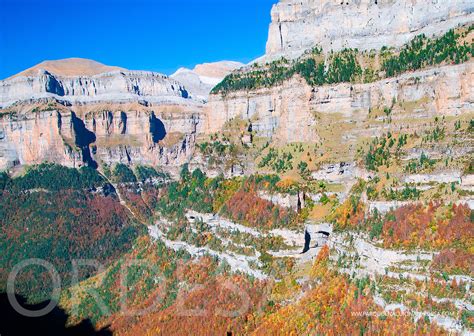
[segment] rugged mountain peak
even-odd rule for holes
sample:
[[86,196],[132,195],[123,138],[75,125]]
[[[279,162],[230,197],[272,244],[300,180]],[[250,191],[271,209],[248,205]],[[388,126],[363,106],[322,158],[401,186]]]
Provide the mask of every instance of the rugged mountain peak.
[[219,61],[221,62],[205,63],[197,65],[192,70],[184,67],[179,69],[173,74],[170,77],[182,83],[190,92],[193,97],[202,100],[206,100],[212,88],[216,85],[227,75],[234,70],[245,65],[241,63],[232,61]]
[[271,60],[284,56],[288,58],[298,57],[306,50],[317,45],[321,46],[325,51],[347,48],[357,48],[361,50],[380,49],[384,46],[398,47],[406,43],[418,34],[424,34],[428,36],[441,34],[454,27],[474,20],[473,3],[469,0],[343,0],[281,0],[273,7],[271,15],[272,19],[269,31],[269,36],[266,48],[266,58]]
[[93,60],[80,58],[69,58],[65,59],[44,61],[9,78],[20,77],[20,76],[31,77],[36,76],[46,71],[51,74],[61,76],[91,76],[114,71],[126,71],[126,69],[114,66],[109,66]]

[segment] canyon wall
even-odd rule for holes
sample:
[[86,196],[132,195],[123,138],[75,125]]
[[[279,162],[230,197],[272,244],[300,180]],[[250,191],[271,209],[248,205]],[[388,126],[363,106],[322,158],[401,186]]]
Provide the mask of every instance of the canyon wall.
[[175,105],[163,105],[151,108],[123,106],[114,108],[99,106],[91,106],[72,109],[65,108],[11,113],[3,115],[0,119],[0,170],[23,164],[36,164],[45,161],[56,162],[67,166],[78,167],[85,165],[96,167],[100,163],[112,164],[118,162],[136,164],[144,164],[167,167],[179,166],[188,160],[194,150],[195,137],[199,131],[200,111],[192,108]]
[[325,51],[347,48],[357,48],[361,50],[380,49],[384,46],[399,47],[413,39],[416,35],[423,34],[430,36],[440,34],[459,25],[474,21],[474,3],[468,0],[323,0],[281,0],[272,10],[265,60],[272,60],[283,56],[290,58],[298,57],[306,50],[317,45],[321,46]]
[[[404,74],[400,76],[366,84],[357,84],[345,83],[312,87],[306,84],[305,80],[296,76],[280,85],[270,88],[264,88],[253,91],[241,91],[231,92],[224,95],[213,95],[205,108],[207,115],[206,130],[210,133],[218,132],[226,122],[234,118],[240,118],[252,121],[252,128],[258,136],[269,137],[286,142],[320,142],[320,137],[316,129],[322,121],[317,117],[323,115],[336,117],[349,124],[368,119],[372,110],[390,107],[394,101],[405,105],[401,112],[394,114],[393,118],[407,119],[407,127],[411,120],[419,121],[428,120],[437,116],[454,116],[474,111],[474,91],[472,85],[474,78],[474,61],[463,64],[448,66]],[[383,132],[384,125],[380,124],[380,131],[359,129],[357,133],[370,135]],[[405,108],[410,104],[414,108]]]
[[169,167],[176,167],[188,161],[193,154],[196,137],[203,129],[202,108],[212,87],[231,71],[243,65],[237,62],[224,61],[199,65],[193,70],[182,69],[170,77],[153,72],[128,70],[109,66],[90,60],[78,58],[71,58],[62,60],[46,61],[0,82],[0,170],[20,165],[40,163],[44,161],[56,162],[73,167],[88,165],[95,167],[103,163],[112,164],[118,162]]
[[[195,138],[200,132],[211,133],[219,132],[229,120],[239,118],[250,121],[252,131],[255,135],[283,143],[298,142],[319,143],[333,140],[342,144],[355,143],[360,136],[373,136],[386,131],[387,126],[377,113],[387,107],[394,108],[393,119],[399,121],[397,127],[421,126],[436,116],[453,116],[473,112],[473,60],[459,65],[449,65],[413,72],[367,84],[344,83],[311,87],[298,74],[274,87],[209,95],[208,103],[204,105],[211,77],[215,79],[238,65],[233,63],[224,68],[208,65],[194,69],[191,74],[180,72],[176,75],[193,87],[192,93],[179,81],[157,73],[108,67],[88,60],[73,59],[43,63],[16,76],[0,81],[0,169],[17,165],[37,163],[45,160],[58,162],[71,166],[121,162],[174,166],[184,163],[193,155]],[[318,44],[327,50],[348,47],[368,49],[402,45],[418,34],[437,34],[463,23],[474,21],[472,1],[362,0],[345,2],[324,0],[283,0],[273,7],[266,59],[284,56],[293,57]],[[81,68],[86,75],[79,75]],[[337,133],[336,137],[327,132]]]
[[[206,132],[216,133],[230,120],[237,118],[249,120],[256,135],[284,143],[293,142],[307,142],[318,143],[329,139],[325,131],[340,132],[334,126],[349,130],[340,141],[354,140],[361,135],[376,135],[383,132],[385,125],[378,125],[376,120],[370,125],[360,124],[374,117],[370,111],[391,108],[394,102],[401,104],[393,107],[395,111],[393,119],[406,120],[406,126],[413,122],[421,127],[432,117],[460,115],[473,112],[473,60],[460,65],[444,65],[412,72],[366,84],[343,83],[317,86],[312,87],[302,78],[296,75],[278,85],[250,90],[233,91],[211,95],[205,108],[206,116]],[[452,28],[474,22],[474,4],[467,0],[426,1],[414,0],[280,0],[273,8],[266,53],[259,61],[264,62],[275,60],[283,56],[290,59],[301,56],[304,52],[316,46],[322,47],[324,55],[329,55],[330,51],[351,48],[380,51],[383,46],[397,48],[409,42],[417,35],[438,36]],[[251,67],[240,71],[252,71]]]

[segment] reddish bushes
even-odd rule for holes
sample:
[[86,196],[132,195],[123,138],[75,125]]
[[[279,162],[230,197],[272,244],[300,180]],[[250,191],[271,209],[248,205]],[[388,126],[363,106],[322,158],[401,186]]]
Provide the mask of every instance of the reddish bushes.
[[[0,286],[4,286],[8,273],[14,265],[23,260],[30,258],[41,258],[50,262],[55,266],[61,277],[65,286],[70,282],[71,259],[95,259],[102,263],[106,263],[114,259],[130,248],[139,231],[131,222],[126,211],[115,198],[77,190],[62,190],[55,192],[27,192],[16,193],[4,192],[0,200],[0,239],[5,257],[0,262]],[[25,295],[33,302],[45,300],[49,292],[48,285],[50,281],[42,278],[48,272],[42,268],[35,268],[31,274],[26,273],[20,277],[17,285],[18,293]],[[89,270],[81,270],[80,278],[88,277]]]
[[448,218],[438,221],[438,230],[439,236],[449,241],[457,240],[462,241],[469,239],[474,243],[474,224],[472,221],[471,212],[470,208],[466,205],[462,205],[458,206],[454,205],[452,207],[452,211],[448,210],[444,215]]
[[450,273],[458,273],[465,274],[474,275],[474,254],[457,249],[446,249],[436,256],[433,261],[432,268],[440,271],[444,271]]
[[294,215],[287,210],[257,196],[256,191],[250,190],[240,189],[227,201],[222,209],[223,214],[236,221],[241,222],[247,225],[257,227],[268,228],[280,226],[288,226]]
[[396,244],[408,245],[414,242],[417,243],[432,239],[433,233],[429,226],[434,217],[435,208],[431,205],[427,208],[426,208],[419,204],[414,205],[408,205],[397,209],[388,215],[383,227],[383,237],[386,245],[398,245]]
[[467,248],[472,245],[474,238],[474,224],[471,220],[471,211],[468,206],[464,205],[442,206],[430,203],[427,207],[420,204],[404,206],[394,211],[387,216],[383,226],[382,236],[386,246],[398,245],[414,247],[441,248],[452,246]]
[[111,322],[112,330],[122,335],[181,335],[185,334],[200,335],[226,335],[229,331],[234,335],[246,334],[255,328],[254,315],[266,302],[265,289],[265,283],[256,281],[251,282],[243,276],[223,274],[216,276],[212,274],[215,270],[216,264],[208,258],[203,258],[198,261],[183,263],[179,266],[175,275],[178,282],[187,284],[185,288],[180,289],[175,302],[163,310],[155,311],[138,318],[128,318],[120,314],[112,315]]

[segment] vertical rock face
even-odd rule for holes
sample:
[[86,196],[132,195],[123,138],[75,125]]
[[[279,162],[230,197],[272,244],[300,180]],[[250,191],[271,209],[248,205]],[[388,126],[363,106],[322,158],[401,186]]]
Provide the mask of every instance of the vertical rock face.
[[187,161],[193,153],[195,138],[199,128],[201,118],[200,111],[176,106],[160,106],[153,109],[143,108],[121,110],[117,108],[106,110],[95,110],[91,107],[76,111],[65,109],[57,110],[14,113],[3,115],[0,119],[0,170],[21,164],[36,164],[45,161],[55,162],[72,167],[87,165],[95,168],[100,163],[125,163],[167,166],[178,166]]
[[310,105],[312,90],[302,79],[295,78],[277,87],[260,89],[252,92],[240,91],[232,93],[224,98],[220,96],[212,96],[205,108],[207,114],[206,125],[208,133],[218,132],[229,120],[236,118],[247,120],[252,120],[252,129],[260,137],[276,137],[285,142],[304,141],[311,142],[317,139],[314,129],[315,120],[310,113]]
[[4,169],[16,165],[27,163],[40,163],[43,161],[55,162],[66,165],[77,166],[83,162],[79,151],[73,151],[73,134],[70,120],[70,116],[63,116],[57,111],[43,111],[28,115],[22,115],[14,114],[4,115],[0,120],[0,131],[3,136],[0,139],[0,169]]
[[88,104],[106,101],[121,102],[130,102],[140,100],[145,100],[152,103],[193,103],[186,89],[179,82],[157,73],[141,71],[117,71],[89,76],[64,76],[50,73],[43,69],[38,69],[34,76],[18,76],[0,81],[0,107],[8,107],[16,102],[46,98],[56,98],[71,104]]
[[346,48],[357,48],[361,50],[379,49],[385,46],[399,47],[421,33],[428,36],[439,34],[457,26],[474,20],[474,3],[469,0],[321,0],[281,0],[278,4],[274,5],[271,15],[272,21],[270,26],[266,52],[267,59],[273,59],[283,56],[291,58],[299,56],[304,51],[317,45],[321,46],[325,51]]
[[[345,83],[315,87],[311,87],[302,79],[296,77],[278,86],[251,91],[238,91],[229,93],[225,96],[213,95],[205,108],[207,114],[206,129],[209,133],[218,132],[228,120],[239,118],[252,120],[252,127],[258,136],[269,137],[282,142],[317,142],[321,140],[316,128],[321,122],[320,117],[337,119],[348,125],[370,118],[370,110],[391,105],[393,101],[415,106],[398,117],[407,120],[406,126],[410,127],[410,122],[422,122],[438,116],[453,116],[472,113],[474,109],[474,92],[471,87],[474,76],[474,64],[469,62],[461,65],[448,66],[410,73],[397,77],[366,84],[357,84]],[[382,123],[380,129],[356,130],[354,134],[345,134],[346,138],[382,134],[384,131]]]
[[[87,112],[84,117],[85,125],[95,125],[96,142],[92,145],[96,147],[94,157],[98,160],[109,164],[118,162],[136,164],[144,164],[160,166],[178,166],[186,162],[193,153],[196,135],[200,130],[201,116],[200,111],[177,106],[161,106],[154,108],[122,111],[118,110],[97,113],[93,112]],[[106,115],[113,115],[109,120]]]

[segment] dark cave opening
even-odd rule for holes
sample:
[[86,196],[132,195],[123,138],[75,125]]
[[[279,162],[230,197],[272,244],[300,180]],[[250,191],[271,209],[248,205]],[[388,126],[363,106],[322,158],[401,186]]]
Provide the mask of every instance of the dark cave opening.
[[325,245],[330,236],[330,232],[323,230],[319,230],[316,232],[311,232],[307,230],[309,229],[305,229],[305,235],[304,237],[305,241],[304,245],[303,250],[300,254],[304,254],[307,252],[312,248],[314,248]]

